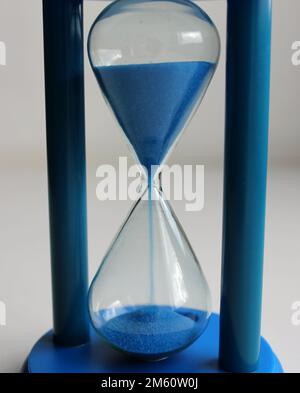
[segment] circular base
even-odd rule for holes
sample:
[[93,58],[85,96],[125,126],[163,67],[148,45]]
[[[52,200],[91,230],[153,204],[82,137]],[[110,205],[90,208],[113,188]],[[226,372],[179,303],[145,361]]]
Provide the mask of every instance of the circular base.
[[[183,351],[159,362],[152,362],[135,359],[118,352],[109,346],[93,331],[91,333],[91,338],[89,343],[76,347],[65,347],[54,345],[52,338],[52,332],[47,333],[36,343],[29,356],[27,364],[28,372],[33,373],[153,373],[157,372],[162,373],[220,373],[225,372],[218,368],[219,326],[219,316],[213,314],[206,330],[201,337],[197,340],[189,347]],[[279,361],[266,341],[262,337],[261,342],[261,353],[257,373],[282,373],[283,371]]]

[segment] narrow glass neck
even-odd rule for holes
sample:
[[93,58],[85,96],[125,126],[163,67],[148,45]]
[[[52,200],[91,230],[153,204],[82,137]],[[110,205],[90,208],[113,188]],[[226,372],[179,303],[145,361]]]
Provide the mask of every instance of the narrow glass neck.
[[153,174],[154,173],[150,174],[148,172],[147,177],[147,179],[148,187],[151,188],[155,187],[159,189],[163,188],[162,187],[162,183],[161,185],[162,179],[162,172],[160,168],[158,168],[158,170]]

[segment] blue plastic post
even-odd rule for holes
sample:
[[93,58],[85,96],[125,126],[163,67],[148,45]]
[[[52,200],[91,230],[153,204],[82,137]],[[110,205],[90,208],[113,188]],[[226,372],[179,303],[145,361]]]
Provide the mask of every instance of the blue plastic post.
[[83,46],[83,7],[82,0],[43,0],[44,36],[46,107],[48,175],[50,227],[53,303],[54,337],[56,343],[64,345],[78,345],[86,342],[89,337],[89,328],[87,308],[87,287],[88,283],[87,270],[86,189],[84,99]]
[[271,22],[271,0],[228,0],[227,73],[226,100],[226,119],[224,185],[223,247],[222,264],[222,280],[220,334],[220,364],[223,369],[233,372],[250,372],[257,368],[260,350],[260,334],[264,241],[265,204],[266,192],[268,136],[270,64]]

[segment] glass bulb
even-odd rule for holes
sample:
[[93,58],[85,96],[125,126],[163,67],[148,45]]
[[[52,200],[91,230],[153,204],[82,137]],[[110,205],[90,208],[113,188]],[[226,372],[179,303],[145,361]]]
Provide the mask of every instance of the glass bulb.
[[154,180],[158,176],[160,168],[200,102],[214,73],[219,55],[219,37],[216,29],[209,17],[198,6],[187,0],[118,0],[104,9],[94,23],[89,34],[88,47],[90,61],[100,88],[118,123],[124,133],[135,156],[144,169],[148,179],[148,188],[133,208],[105,256],[89,290],[89,309],[92,323],[97,332],[113,347],[126,353],[148,359],[160,359],[186,348],[202,334],[208,322],[211,307],[210,292],[203,273],[185,234],[176,217]]

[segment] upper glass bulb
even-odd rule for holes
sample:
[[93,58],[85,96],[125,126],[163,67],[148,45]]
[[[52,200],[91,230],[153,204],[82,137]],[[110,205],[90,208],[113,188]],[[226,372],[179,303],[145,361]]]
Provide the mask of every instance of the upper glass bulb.
[[90,31],[88,42],[88,51],[91,64],[101,89],[117,120],[128,140],[137,159],[150,174],[151,166],[159,167],[166,158],[175,142],[199,104],[213,75],[219,56],[220,44],[218,32],[208,15],[192,2],[185,0],[148,1],[144,0],[118,0],[109,5],[97,18]]

